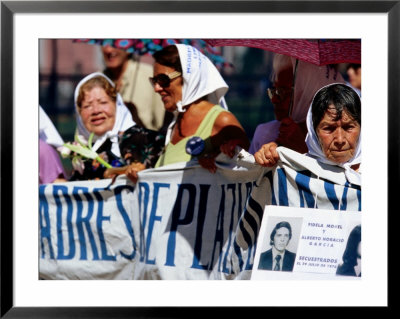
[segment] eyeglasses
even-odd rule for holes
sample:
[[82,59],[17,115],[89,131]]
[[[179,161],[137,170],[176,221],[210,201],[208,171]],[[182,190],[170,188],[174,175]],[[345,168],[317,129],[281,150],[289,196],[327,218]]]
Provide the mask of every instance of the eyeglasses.
[[278,97],[280,101],[282,101],[292,93],[292,88],[282,87],[278,87],[276,88],[274,87],[267,89],[267,93],[269,97],[271,100],[276,96]]
[[162,88],[168,88],[172,80],[182,75],[181,74],[181,73],[177,71],[174,71],[174,72],[167,74],[162,74],[164,73],[159,74],[154,77],[150,77],[149,79],[152,86],[154,87],[157,82]]

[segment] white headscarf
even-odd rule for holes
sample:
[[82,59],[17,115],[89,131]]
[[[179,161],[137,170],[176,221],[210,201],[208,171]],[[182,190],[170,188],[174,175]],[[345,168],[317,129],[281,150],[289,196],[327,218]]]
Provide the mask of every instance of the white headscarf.
[[[308,133],[306,137],[306,142],[308,149],[308,155],[315,158],[319,161],[326,164],[339,166],[345,169],[346,176],[350,183],[361,185],[361,179],[360,174],[352,169],[351,166],[361,163],[361,131],[357,144],[354,156],[348,162],[341,164],[331,161],[327,158],[322,149],[320,145],[318,137],[314,129],[312,118],[312,102],[307,113],[306,125],[307,124]],[[329,86],[337,84],[344,84],[342,83],[333,83],[320,88],[313,97],[313,101],[318,92],[323,89]],[[352,89],[349,85],[348,87]]]
[[227,109],[227,105],[224,99],[224,96],[228,90],[228,86],[213,63],[203,54],[196,48],[192,46],[184,44],[175,44],[178,50],[182,69],[183,84],[182,89],[182,100],[177,103],[177,110],[174,112],[175,118],[170,125],[166,137],[166,144],[169,142],[172,129],[176,121],[176,117],[179,112],[184,112],[187,110],[184,107],[203,97],[213,104],[220,104],[223,108]]
[[[113,154],[119,157],[121,156],[120,153],[118,139],[118,133],[127,129],[135,124],[132,118],[132,116],[129,110],[124,103],[119,93],[117,93],[116,104],[116,111],[114,127],[112,129],[101,136],[95,135],[93,140],[94,144],[92,149],[95,151],[109,138],[112,143],[112,147],[111,150]],[[80,87],[89,80],[95,77],[100,76],[104,78],[114,87],[115,87],[114,83],[105,74],[98,72],[90,74],[81,80],[76,87],[74,96],[76,117],[77,121],[77,126],[78,134],[83,135],[87,139],[89,138],[90,132],[87,130],[82,121],[77,103],[77,99],[79,94]]]
[[39,106],[39,122],[40,126],[39,131],[39,137],[47,143],[55,147],[59,147],[63,145],[65,143],[51,120],[40,105]]
[[218,104],[221,100],[228,90],[228,86],[212,62],[196,48],[192,46],[183,44],[175,44],[178,50],[181,63],[183,80],[182,95],[182,100],[177,103],[179,112],[181,112],[183,107],[192,103],[202,97],[207,96],[208,101],[214,104]]

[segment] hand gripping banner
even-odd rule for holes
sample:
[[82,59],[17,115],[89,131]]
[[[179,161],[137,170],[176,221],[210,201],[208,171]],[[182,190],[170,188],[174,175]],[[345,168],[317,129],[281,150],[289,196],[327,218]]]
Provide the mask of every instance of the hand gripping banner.
[[343,171],[339,168],[324,168],[313,159],[284,148],[278,148],[282,160],[275,168],[267,168],[254,164],[254,158],[243,150],[232,160],[220,155],[217,172],[213,174],[202,168],[195,162],[175,164],[159,168],[142,171],[135,186],[124,178],[118,178],[115,184],[109,185],[111,180],[57,184],[40,186],[39,226],[40,230],[40,276],[44,279],[250,279],[259,230],[266,205],[273,205],[345,211],[361,211],[361,185],[352,185],[347,182]]

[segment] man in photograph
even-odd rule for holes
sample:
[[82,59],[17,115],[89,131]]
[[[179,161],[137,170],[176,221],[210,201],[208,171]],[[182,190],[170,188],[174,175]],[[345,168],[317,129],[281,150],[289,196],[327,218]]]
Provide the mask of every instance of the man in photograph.
[[263,269],[277,271],[292,271],[294,265],[296,254],[286,249],[292,236],[292,230],[290,225],[287,221],[282,221],[276,225],[271,233],[270,238],[270,244],[272,248],[264,252],[260,256],[259,269]]

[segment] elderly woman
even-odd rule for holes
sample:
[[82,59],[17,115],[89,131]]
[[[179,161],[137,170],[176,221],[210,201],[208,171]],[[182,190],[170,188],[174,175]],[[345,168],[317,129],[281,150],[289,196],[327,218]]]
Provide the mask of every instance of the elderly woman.
[[[347,177],[351,180],[353,179],[360,180],[361,148],[361,140],[360,136],[361,128],[361,102],[357,93],[347,85],[335,83],[321,88],[315,95],[307,116],[307,125],[308,133],[306,138],[306,142],[308,149],[308,155],[325,164],[336,165],[344,168]],[[262,146],[254,155],[256,162],[261,165],[271,167],[275,165],[280,158],[276,150],[277,144],[272,142]]]
[[[93,131],[94,135],[93,148],[104,160],[114,166],[120,166],[124,163],[120,161],[119,136],[126,130],[135,124],[128,109],[124,104],[120,95],[118,94],[112,81],[102,73],[97,72],[89,75],[80,81],[75,90],[75,108],[77,120],[77,133],[87,139]],[[105,168],[97,162],[93,160],[86,160],[82,172],[75,171],[71,179],[77,180],[103,178]]]
[[[158,160],[156,167],[162,166],[179,162],[188,162],[195,158],[199,161],[200,165],[212,172],[216,171],[215,158],[221,151],[232,158],[237,145],[247,150],[249,146],[249,141],[242,127],[234,115],[220,105],[224,95],[227,91],[228,87],[216,68],[206,56],[192,46],[181,44],[176,44],[164,48],[153,55],[155,60],[153,76],[150,80],[155,92],[159,94],[166,110],[175,114],[175,119],[170,125],[167,135],[167,143],[165,151]],[[133,171],[131,176],[133,180],[137,177]]]
[[75,106],[77,121],[77,133],[87,139],[93,131],[94,135],[92,149],[114,168],[108,169],[95,160],[85,160],[80,171],[75,171],[70,180],[80,180],[108,178],[134,170],[138,171],[147,168],[154,167],[155,163],[164,147],[165,134],[147,129],[139,126],[133,121],[131,113],[124,103],[113,82],[103,73],[95,72],[82,79],[75,89]]

